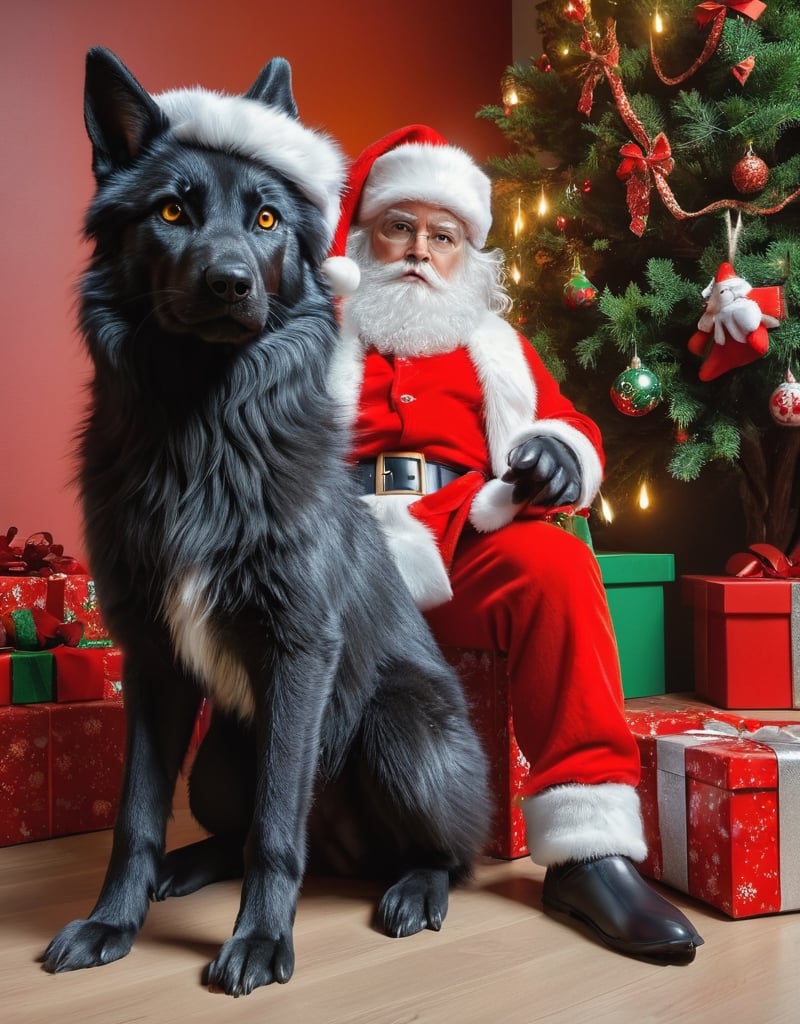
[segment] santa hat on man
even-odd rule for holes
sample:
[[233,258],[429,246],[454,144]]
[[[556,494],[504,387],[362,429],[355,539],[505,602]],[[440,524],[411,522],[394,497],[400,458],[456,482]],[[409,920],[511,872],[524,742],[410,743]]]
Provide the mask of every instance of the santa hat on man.
[[347,238],[351,227],[369,224],[377,216],[392,205],[406,201],[419,201],[443,207],[456,216],[463,224],[468,240],[479,250],[485,245],[491,222],[491,182],[465,151],[448,143],[438,132],[425,125],[411,125],[392,132],[365,149],[351,167],[343,198],[341,214],[333,245],[333,255],[342,256],[346,253]]

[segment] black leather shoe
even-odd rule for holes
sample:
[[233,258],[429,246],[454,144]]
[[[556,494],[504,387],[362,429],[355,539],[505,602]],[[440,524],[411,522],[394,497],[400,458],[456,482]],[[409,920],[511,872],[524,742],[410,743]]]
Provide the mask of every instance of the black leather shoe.
[[571,862],[546,869],[542,898],[544,908],[568,915],[588,925],[605,945],[618,952],[653,963],[683,965],[691,963],[695,956],[696,947],[703,944],[703,940],[685,916],[651,888],[641,877],[629,859],[622,856],[609,856],[585,862]]

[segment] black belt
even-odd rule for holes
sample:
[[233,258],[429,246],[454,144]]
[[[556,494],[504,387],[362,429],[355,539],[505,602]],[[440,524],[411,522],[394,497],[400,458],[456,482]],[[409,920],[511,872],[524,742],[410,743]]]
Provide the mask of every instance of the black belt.
[[410,452],[386,452],[379,455],[374,459],[361,461],[355,464],[353,471],[365,494],[412,494],[421,496],[435,491],[463,475],[466,471],[426,460],[422,453]]

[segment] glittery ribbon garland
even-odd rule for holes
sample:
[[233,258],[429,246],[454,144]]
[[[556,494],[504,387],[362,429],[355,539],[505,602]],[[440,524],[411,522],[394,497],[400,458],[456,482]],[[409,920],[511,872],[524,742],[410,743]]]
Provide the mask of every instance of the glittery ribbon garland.
[[722,739],[747,739],[769,747],[776,754],[778,775],[778,834],[780,877],[781,911],[800,909],[800,871],[790,870],[790,866],[797,863],[796,851],[800,846],[800,734],[785,728],[766,726],[752,732],[742,732],[725,722],[717,721],[704,730],[656,737],[658,779],[657,788],[657,804],[662,846],[663,871],[661,881],[689,894],[688,871],[688,816],[685,760],[687,748]]
[[713,23],[701,53],[684,73],[676,77],[666,76],[663,72],[656,54],[652,34],[650,38],[650,48],[651,62],[656,75],[665,85],[672,86],[681,84],[694,74],[700,67],[704,65],[717,50],[723,29],[726,15],[726,8],[718,4],[702,5],[717,8],[701,23],[701,27],[713,19]]

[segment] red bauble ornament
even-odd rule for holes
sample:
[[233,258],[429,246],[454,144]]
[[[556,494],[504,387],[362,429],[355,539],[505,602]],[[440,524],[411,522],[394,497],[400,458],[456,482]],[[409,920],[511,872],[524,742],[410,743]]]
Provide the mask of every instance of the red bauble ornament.
[[579,23],[583,22],[586,16],[586,7],[583,0],[567,0],[562,12],[564,16],[567,20]]
[[544,53],[535,61],[535,66],[540,72],[547,73],[552,71],[552,67],[549,59],[546,53]]
[[800,385],[796,381],[791,371],[787,371],[785,380],[772,394],[769,401],[769,411],[772,418],[778,425],[793,427],[800,426]]
[[558,230],[563,231],[566,229],[568,222],[567,217],[560,215],[556,217],[555,223]]
[[584,194],[590,193],[592,188],[592,184],[591,179],[585,179],[582,185],[582,190]]
[[767,183],[769,176],[769,169],[766,163],[750,149],[747,153],[734,167],[732,173],[732,181],[737,190],[743,194],[751,194],[761,191]]

